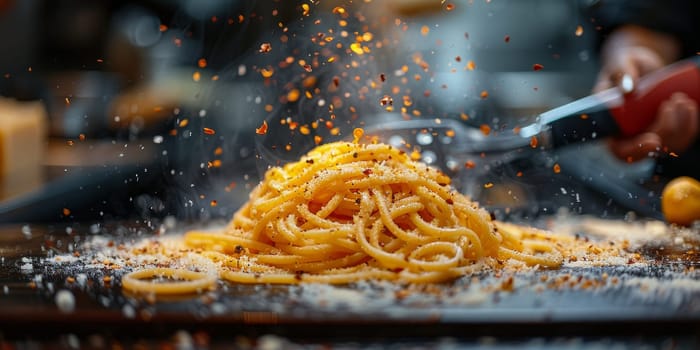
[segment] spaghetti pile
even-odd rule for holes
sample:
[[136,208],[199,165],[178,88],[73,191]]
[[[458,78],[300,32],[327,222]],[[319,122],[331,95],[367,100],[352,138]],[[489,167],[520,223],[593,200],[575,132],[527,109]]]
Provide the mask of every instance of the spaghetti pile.
[[190,231],[185,236],[185,246],[220,264],[219,277],[230,281],[242,283],[282,283],[317,282],[339,284],[360,280],[375,279],[423,283],[444,281],[493,267],[505,260],[515,259],[530,265],[557,267],[563,260],[560,252],[547,236],[536,230],[499,230],[489,214],[450,186],[450,179],[438,170],[413,160],[404,152],[388,145],[337,142],[319,146],[294,163],[269,169],[263,180],[251,193],[249,201],[237,212],[224,232]]

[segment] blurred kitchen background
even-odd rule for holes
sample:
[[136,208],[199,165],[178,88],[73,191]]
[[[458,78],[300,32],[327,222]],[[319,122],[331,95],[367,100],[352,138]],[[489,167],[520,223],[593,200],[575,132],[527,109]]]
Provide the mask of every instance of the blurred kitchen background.
[[[385,95],[393,98],[391,112],[404,118],[452,118],[473,126],[488,125],[495,131],[509,129],[545,110],[589,94],[596,72],[597,24],[591,14],[598,1],[582,0],[347,1],[149,0],[138,1],[38,0],[0,0],[0,96],[19,101],[0,104],[2,125],[22,106],[33,105],[32,113],[41,115],[27,138],[9,127],[2,135],[2,190],[0,194],[0,221],[105,220],[131,218],[154,220],[170,216],[182,219],[228,218],[257,182],[264,165],[275,164],[275,159],[256,159],[256,130],[266,118],[274,128],[278,120],[335,120],[337,124],[386,112]],[[564,210],[603,216],[620,216],[632,211],[655,216],[654,191],[640,185],[649,173],[649,163],[620,168],[601,145],[586,145],[554,154],[536,154],[504,164],[496,162],[474,177],[462,166],[456,175],[460,188],[500,215],[518,213],[527,217]],[[42,141],[36,151],[36,165],[13,166],[11,154],[33,149],[31,145],[11,150],[35,137]],[[359,53],[348,47],[358,40],[366,47]],[[552,164],[561,164],[561,174],[552,174]],[[487,192],[482,184],[489,182],[497,184]]]

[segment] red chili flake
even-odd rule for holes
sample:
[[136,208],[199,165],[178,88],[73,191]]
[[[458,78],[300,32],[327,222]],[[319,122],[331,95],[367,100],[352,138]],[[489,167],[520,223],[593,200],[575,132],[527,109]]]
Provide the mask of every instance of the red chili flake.
[[534,71],[538,71],[543,69],[545,67],[541,64],[537,63],[535,65],[534,63],[532,68]]
[[482,124],[480,127],[480,131],[485,135],[488,136],[490,134],[491,130],[490,126],[486,124]]
[[303,67],[303,69],[307,72],[312,72],[312,70],[313,70],[311,65],[307,64],[306,63]]
[[268,125],[266,121],[263,121],[262,125],[255,130],[256,134],[263,135],[264,135],[267,133],[268,129]]
[[448,3],[447,5],[446,3],[445,9],[446,11],[450,11],[454,10],[454,5],[450,3]]
[[536,136],[532,136],[530,140],[530,144],[531,148],[537,148],[538,144],[538,140]]
[[560,165],[557,163],[555,163],[553,167],[553,171],[558,174],[559,172],[560,174],[561,169]]
[[271,51],[272,47],[270,43],[266,42],[265,42],[261,44],[259,50],[260,53],[267,53]]
[[476,67],[475,61],[471,60],[467,62],[466,68],[471,71],[473,71]]
[[461,62],[461,56],[456,56],[455,58],[456,62]]
[[338,77],[333,77],[333,85],[336,87],[340,86],[339,85],[340,80],[339,79]]
[[204,133],[208,135],[213,135],[215,134],[215,130],[210,128],[204,127],[203,130]]
[[517,177],[522,177],[523,173],[522,171],[518,171],[516,174]]
[[510,37],[509,35],[505,35],[504,38],[504,42],[509,43],[510,41]]
[[476,166],[475,162],[474,162],[470,160],[469,160],[465,162],[465,168],[470,169],[476,168],[474,167]]
[[205,68],[207,65],[207,60],[204,58],[200,58],[198,61],[198,67],[203,68]]
[[232,190],[236,188],[237,184],[235,181],[234,181],[229,184],[230,185],[225,186],[225,190],[226,192],[230,192]]
[[70,209],[66,208],[64,208],[63,207],[62,212],[64,216],[69,216],[71,213]]
[[380,75],[380,79],[383,83],[384,82],[386,81],[386,77],[384,73],[381,73]]
[[211,200],[210,202],[210,206],[212,207],[216,207],[218,203],[216,200]]
[[365,176],[370,176],[368,175],[372,174],[372,170],[368,168],[369,169],[365,169],[364,168],[363,173]]
[[385,95],[380,99],[380,105],[383,106],[393,106],[393,99],[391,96]]
[[588,115],[584,113],[585,114],[581,114],[580,117],[582,120],[587,120],[589,116]]
[[168,26],[164,24],[160,24],[159,26],[159,30],[160,32],[164,32],[168,30]]
[[483,99],[484,99],[488,98],[489,94],[488,95],[488,91],[484,90],[480,93],[480,98]]

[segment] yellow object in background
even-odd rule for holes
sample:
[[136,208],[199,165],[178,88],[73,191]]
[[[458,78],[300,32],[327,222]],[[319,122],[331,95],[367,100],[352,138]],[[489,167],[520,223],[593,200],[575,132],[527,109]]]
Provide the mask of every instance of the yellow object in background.
[[691,225],[695,221],[700,219],[700,182],[692,178],[683,176],[671,180],[665,187],[662,193],[662,210],[667,222],[687,226]]
[[43,181],[43,171],[42,166],[46,152],[47,138],[47,114],[42,102],[18,102],[10,99],[0,98],[0,200],[4,200],[32,190],[41,185]]

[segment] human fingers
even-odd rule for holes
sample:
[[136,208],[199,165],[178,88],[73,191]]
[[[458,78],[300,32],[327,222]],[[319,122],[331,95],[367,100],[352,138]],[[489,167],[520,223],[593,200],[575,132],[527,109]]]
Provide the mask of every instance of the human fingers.
[[608,55],[597,78],[593,91],[596,92],[617,86],[621,87],[623,92],[628,93],[632,91],[641,77],[657,69],[661,68],[664,64],[662,58],[652,50],[644,47],[629,47],[625,48],[620,48]]
[[674,93],[669,100],[663,102],[660,108],[655,122],[650,126],[649,131],[656,133],[661,139],[665,151],[679,153],[685,151],[695,140],[700,130],[700,123],[698,113],[698,103],[682,93]]
[[659,135],[653,132],[647,132],[627,138],[613,138],[609,140],[609,148],[614,155],[619,159],[630,163],[638,161],[645,158],[652,157],[661,149],[662,141]]

